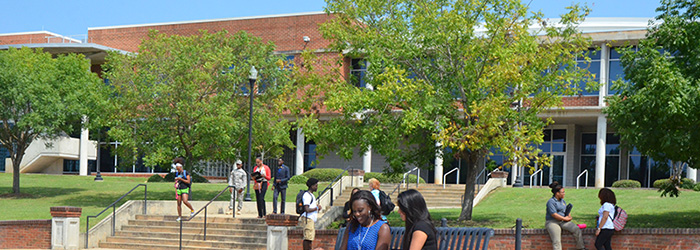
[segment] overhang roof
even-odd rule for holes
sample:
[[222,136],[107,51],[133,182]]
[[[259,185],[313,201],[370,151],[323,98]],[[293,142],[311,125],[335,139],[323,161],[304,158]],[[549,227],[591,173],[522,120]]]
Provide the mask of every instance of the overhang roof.
[[0,50],[6,50],[10,48],[17,48],[26,47],[35,49],[37,48],[41,48],[45,51],[54,55],[59,54],[67,54],[71,53],[82,54],[86,56],[86,58],[90,59],[93,65],[104,63],[108,51],[115,51],[124,54],[131,53],[129,52],[97,44],[89,43],[41,43],[39,44],[22,44],[4,45],[0,45]]

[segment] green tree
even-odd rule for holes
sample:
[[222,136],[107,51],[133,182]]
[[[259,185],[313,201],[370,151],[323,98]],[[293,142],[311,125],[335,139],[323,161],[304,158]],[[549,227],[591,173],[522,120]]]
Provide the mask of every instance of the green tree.
[[700,149],[697,144],[700,139],[700,132],[697,128],[700,124],[700,73],[700,25],[697,21],[700,17],[700,2],[687,0],[664,0],[658,9],[659,15],[648,29],[648,37],[640,41],[636,54],[632,47],[620,49],[623,55],[621,59],[626,79],[614,82],[613,88],[619,90],[619,95],[608,97],[607,101],[609,105],[604,111],[624,143],[657,161],[671,163],[671,185],[663,188],[662,195],[678,196],[678,187],[680,183],[683,166],[696,168]]
[[279,154],[283,146],[292,147],[288,135],[291,124],[282,117],[285,105],[284,100],[293,92],[288,70],[284,69],[285,63],[282,57],[273,53],[275,46],[243,32],[230,35],[225,31],[214,33],[202,31],[197,35],[188,36],[168,35],[152,31],[142,43],[137,54],[125,55],[110,53],[105,66],[105,76],[113,90],[112,107],[109,135],[123,144],[118,154],[134,157],[142,154],[146,165],[152,166],[166,163],[176,156],[184,156],[190,169],[201,160],[219,160],[229,162],[247,155],[249,104],[249,72],[253,65],[260,72],[254,88],[253,148]]
[[13,178],[13,193],[20,194],[20,164],[28,146],[38,138],[51,139],[69,133],[82,126],[77,126],[83,117],[87,117],[86,122],[97,113],[93,108],[98,108],[101,100],[99,95],[102,84],[98,76],[90,71],[90,62],[81,55],[60,55],[54,58],[40,49],[33,50],[25,47],[20,49],[11,48],[0,52],[0,110],[0,144],[9,151],[12,162]]
[[455,156],[467,161],[467,181],[460,220],[470,220],[478,160],[487,158],[492,148],[500,148],[512,161],[507,163],[527,166],[530,160],[540,159],[536,145],[543,141],[543,128],[551,122],[538,116],[542,111],[561,104],[561,95],[574,94],[577,85],[585,75],[584,71],[574,68],[576,56],[582,56],[590,41],[582,36],[575,26],[584,19],[587,8],[573,5],[557,24],[547,23],[541,13],[533,13],[519,0],[491,1],[434,1],[328,0],[327,12],[335,13],[336,18],[322,26],[323,35],[332,41],[332,49],[354,58],[361,58],[369,64],[366,80],[373,90],[357,88],[343,82],[333,84],[334,91],[327,91],[325,103],[328,108],[342,113],[341,118],[319,125],[320,132],[310,135],[318,138],[319,150],[337,150],[345,157],[352,156],[354,147],[364,151],[371,147],[372,151],[386,157],[391,167],[388,172],[398,173],[405,170],[404,165],[431,166],[434,155],[448,147]]

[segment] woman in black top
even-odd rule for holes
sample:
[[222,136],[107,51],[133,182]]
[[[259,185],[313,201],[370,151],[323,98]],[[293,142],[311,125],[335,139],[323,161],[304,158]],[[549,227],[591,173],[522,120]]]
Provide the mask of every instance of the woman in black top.
[[405,233],[403,237],[402,248],[400,249],[411,250],[437,250],[437,231],[431,221],[429,212],[425,201],[422,195],[416,190],[410,189],[398,194],[398,200],[399,212],[401,219],[405,221]]

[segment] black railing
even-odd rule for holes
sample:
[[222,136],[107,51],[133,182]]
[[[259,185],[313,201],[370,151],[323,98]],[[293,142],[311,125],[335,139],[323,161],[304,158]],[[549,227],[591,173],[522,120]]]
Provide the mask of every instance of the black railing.
[[410,177],[409,173],[416,171],[417,171],[417,175],[416,176],[417,180],[416,184],[416,188],[418,188],[418,184],[420,180],[420,170],[418,167],[414,167],[414,168],[404,173],[403,174],[402,180],[394,189],[389,195],[390,197],[398,190],[399,194],[401,190],[401,188],[400,190],[401,185],[406,184],[406,189],[408,189],[408,183],[406,180]]
[[[330,200],[329,207],[333,206],[334,194],[332,186],[336,182],[340,179],[340,191],[339,195],[342,195],[342,175],[350,169],[355,169],[350,166],[348,166],[338,175],[331,182],[320,194],[319,192],[319,197],[325,193],[326,191],[330,189]],[[354,176],[354,172],[351,171],[350,174],[351,177]]]
[[[204,210],[204,231],[203,240],[206,241],[207,229],[207,215],[208,207],[211,203],[217,199],[227,190],[231,188],[235,189],[236,191],[236,187],[232,185],[226,187],[222,190],[213,198],[206,204],[192,215],[187,218],[188,219],[183,219],[181,218],[179,222],[179,249],[181,250],[182,248],[182,224],[184,220],[188,221],[195,217],[203,210]],[[235,196],[238,195],[238,192],[233,192],[234,194],[234,200],[237,200]],[[233,213],[233,217],[234,219],[236,214],[234,211]]]
[[86,227],[85,248],[89,248],[88,244],[89,242],[90,218],[96,218],[102,214],[106,211],[111,207],[113,208],[112,219],[112,230],[111,235],[113,236],[115,235],[116,219],[116,204],[119,202],[137,188],[143,185],[144,189],[144,199],[143,214],[147,214],[147,184],[138,184],[133,188],[129,191],[123,195],[96,215],[92,216],[86,216]]

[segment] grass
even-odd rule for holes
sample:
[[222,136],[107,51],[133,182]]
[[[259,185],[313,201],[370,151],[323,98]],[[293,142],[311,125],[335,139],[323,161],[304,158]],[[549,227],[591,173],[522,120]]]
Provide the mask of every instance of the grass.
[[[0,213],[0,221],[9,220],[28,220],[51,219],[50,207],[57,206],[73,206],[82,208],[81,223],[81,232],[85,231],[85,224],[86,216],[97,214],[136,185],[146,183],[147,178],[123,177],[113,177],[105,176],[103,182],[94,182],[94,176],[27,174],[20,175],[20,189],[21,193],[19,197],[12,195],[12,173],[0,173],[0,204],[2,204],[2,213]],[[175,200],[175,191],[171,182],[163,182],[161,183],[148,183],[148,200]],[[228,185],[223,183],[193,183],[193,200],[209,200]],[[286,194],[287,202],[294,202],[298,191],[307,187],[303,184],[290,184]],[[143,187],[139,187],[117,205],[121,205],[128,200],[142,200],[144,196]],[[268,189],[265,200],[272,201],[273,192]],[[227,201],[230,197],[228,192],[222,195],[218,200]],[[319,189],[325,188],[328,183],[319,183]],[[103,214],[97,221],[103,218],[110,213],[111,209]],[[251,199],[256,199],[251,186]],[[91,224],[97,223],[91,219]],[[172,213],[176,213],[174,206]]]
[[[550,189],[540,188],[502,188],[494,191],[484,200],[474,208],[472,221],[464,222],[457,222],[461,209],[431,209],[430,213],[437,226],[441,218],[447,218],[449,226],[460,226],[502,228],[514,228],[516,218],[523,218],[523,228],[544,228],[545,216],[545,204],[551,196]],[[679,198],[660,197],[660,193],[655,189],[612,189],[616,194],[618,205],[627,211],[629,217],[625,228],[700,228],[700,209],[697,205],[700,200],[700,193],[689,190],[683,191]],[[585,224],[593,228],[596,224],[595,218],[600,205],[598,197],[598,189],[579,189],[567,188],[565,200],[574,206],[572,212],[573,222],[579,224]],[[387,218],[392,226],[403,226],[404,224],[397,213],[393,213]]]

